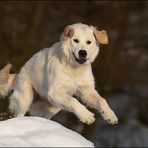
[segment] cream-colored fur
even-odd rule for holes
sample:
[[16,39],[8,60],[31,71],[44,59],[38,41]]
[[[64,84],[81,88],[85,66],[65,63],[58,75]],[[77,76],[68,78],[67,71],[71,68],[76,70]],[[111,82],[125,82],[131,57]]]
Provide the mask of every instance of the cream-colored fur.
[[4,96],[8,95],[8,94],[12,89],[14,82],[15,78],[15,74],[10,74],[10,70],[12,66],[11,64],[7,64],[0,72],[0,96]]
[[[14,91],[10,98],[10,103],[9,108],[18,116],[24,116],[26,112],[30,109],[30,112],[34,115],[38,114],[38,115],[50,118],[62,109],[72,112],[83,122],[89,124],[93,123],[95,119],[93,113],[91,112],[72,95],[80,97],[85,104],[90,107],[94,108],[100,112],[105,120],[112,124],[119,122],[117,118],[113,111],[111,110],[104,98],[99,95],[95,89],[94,78],[92,73],[91,64],[95,59],[99,52],[99,43],[106,44],[108,43],[106,31],[97,31],[93,26],[89,26],[84,24],[79,23],[77,24],[69,25],[61,36],[61,40],[53,45],[52,47],[44,49],[34,55],[21,69],[19,73],[16,77],[14,87],[13,86]],[[33,89],[40,95],[42,99],[43,99],[41,103],[32,103],[34,94]],[[79,51],[83,49],[86,51],[87,55],[85,59],[80,59]],[[77,39],[79,43],[76,43],[75,39]],[[90,44],[86,43],[91,40]]]

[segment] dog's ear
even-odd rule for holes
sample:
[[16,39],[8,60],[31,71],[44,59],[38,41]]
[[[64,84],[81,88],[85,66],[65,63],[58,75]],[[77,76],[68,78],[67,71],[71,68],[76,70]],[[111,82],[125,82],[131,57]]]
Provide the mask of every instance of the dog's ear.
[[65,28],[64,32],[64,36],[69,37],[71,38],[74,34],[74,29],[73,28],[68,26],[68,27]]
[[105,30],[99,31],[95,28],[97,27],[93,27],[93,33],[97,41],[102,44],[108,44],[108,36]]
[[74,29],[72,27],[68,26],[69,27],[66,27],[62,35],[63,39],[66,40],[69,38],[71,38],[74,34]]
[[68,42],[67,42],[69,38],[72,38],[74,34],[74,30],[71,26],[67,26],[61,36],[62,46],[63,52],[67,58],[69,54],[69,51],[67,50],[68,48]]

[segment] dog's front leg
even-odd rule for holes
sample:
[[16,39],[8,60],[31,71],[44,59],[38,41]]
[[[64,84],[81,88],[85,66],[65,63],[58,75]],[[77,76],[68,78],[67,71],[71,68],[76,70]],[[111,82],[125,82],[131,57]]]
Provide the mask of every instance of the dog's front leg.
[[80,90],[80,97],[82,101],[86,103],[89,107],[97,109],[101,114],[106,121],[111,124],[115,124],[118,123],[118,120],[115,114],[109,106],[105,99],[100,96],[97,91],[92,88],[88,87],[81,87]]
[[59,91],[57,92],[55,92],[51,94],[52,93],[48,93],[48,99],[51,103],[52,104],[63,109],[74,113],[80,120],[81,121],[84,123],[90,124],[94,122],[95,118],[94,119],[94,114],[92,113],[88,110],[87,110],[85,106],[80,103],[77,99],[72,97],[68,95],[63,93],[59,93]]

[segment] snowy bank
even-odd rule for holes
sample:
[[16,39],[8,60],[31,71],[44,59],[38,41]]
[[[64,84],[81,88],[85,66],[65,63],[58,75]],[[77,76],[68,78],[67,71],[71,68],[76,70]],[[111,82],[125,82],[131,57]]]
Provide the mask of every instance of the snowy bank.
[[66,128],[61,125],[60,124],[53,121],[42,118],[36,117],[22,117],[20,118],[15,118],[0,122],[0,147],[5,147],[3,146],[12,147],[25,147],[29,146],[37,147],[35,146],[46,147],[92,147],[95,145],[77,133]]

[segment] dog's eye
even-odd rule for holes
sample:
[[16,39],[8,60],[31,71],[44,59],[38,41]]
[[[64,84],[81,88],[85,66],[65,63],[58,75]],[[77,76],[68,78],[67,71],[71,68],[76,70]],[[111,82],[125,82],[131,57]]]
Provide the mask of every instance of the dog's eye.
[[90,42],[88,39],[87,44],[91,44],[91,40]]
[[79,40],[77,39],[73,39],[74,42],[79,43]]

